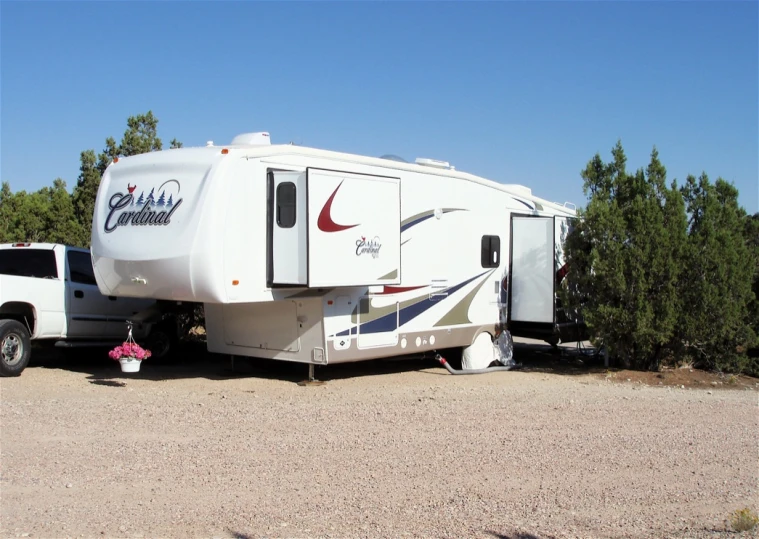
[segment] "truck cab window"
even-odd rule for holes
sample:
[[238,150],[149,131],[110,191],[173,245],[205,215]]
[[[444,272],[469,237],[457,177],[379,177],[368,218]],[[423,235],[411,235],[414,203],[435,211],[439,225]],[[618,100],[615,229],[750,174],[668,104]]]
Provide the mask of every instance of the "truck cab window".
[[85,252],[69,251],[67,254],[67,260],[69,267],[71,281],[75,283],[91,285],[97,285],[91,259],[90,254]]
[[11,248],[0,250],[0,274],[23,277],[44,278],[58,278],[58,273],[54,250],[43,249]]

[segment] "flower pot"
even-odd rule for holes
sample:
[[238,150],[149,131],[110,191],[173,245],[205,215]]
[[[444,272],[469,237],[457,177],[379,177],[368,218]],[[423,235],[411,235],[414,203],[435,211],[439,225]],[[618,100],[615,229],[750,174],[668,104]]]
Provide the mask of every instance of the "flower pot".
[[128,357],[126,358],[120,358],[119,360],[121,367],[122,372],[139,372],[140,368],[141,361],[135,358]]

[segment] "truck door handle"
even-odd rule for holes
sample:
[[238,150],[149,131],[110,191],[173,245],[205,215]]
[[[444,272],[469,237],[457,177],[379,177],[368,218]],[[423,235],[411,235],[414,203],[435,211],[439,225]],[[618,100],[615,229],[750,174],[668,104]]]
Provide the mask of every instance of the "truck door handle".
[[84,294],[83,295],[83,291],[79,290],[75,290],[74,292],[74,296],[77,298],[83,298]]

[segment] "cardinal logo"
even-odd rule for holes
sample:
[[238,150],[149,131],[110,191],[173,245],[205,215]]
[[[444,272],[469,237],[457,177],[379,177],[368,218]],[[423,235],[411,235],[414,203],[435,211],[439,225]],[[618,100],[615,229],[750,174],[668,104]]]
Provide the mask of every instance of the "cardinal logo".
[[381,245],[380,238],[376,236],[374,238],[367,241],[366,236],[361,236],[362,239],[356,240],[356,250],[355,254],[359,256],[363,254],[368,254],[372,256],[372,258],[378,258]]

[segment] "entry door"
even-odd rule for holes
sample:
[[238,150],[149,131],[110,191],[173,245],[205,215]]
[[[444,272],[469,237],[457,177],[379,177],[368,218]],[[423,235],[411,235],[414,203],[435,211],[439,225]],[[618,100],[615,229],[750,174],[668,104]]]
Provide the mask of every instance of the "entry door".
[[554,217],[537,217],[513,216],[511,237],[510,318],[514,322],[554,323]]
[[269,175],[269,207],[270,253],[269,257],[270,269],[270,285],[275,286],[306,286],[308,273],[307,244],[307,188],[305,172],[271,171]]

